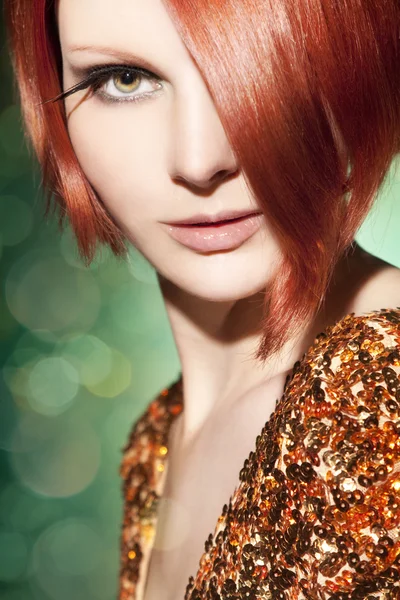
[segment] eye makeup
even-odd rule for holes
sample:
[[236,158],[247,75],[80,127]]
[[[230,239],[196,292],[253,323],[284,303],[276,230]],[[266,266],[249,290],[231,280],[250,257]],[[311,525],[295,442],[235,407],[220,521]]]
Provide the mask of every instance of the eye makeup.
[[148,92],[131,96],[127,94],[125,98],[123,96],[115,97],[105,93],[101,88],[112,78],[128,74],[138,78],[147,80],[155,83],[158,87],[155,91],[161,88],[160,82],[161,78],[150,71],[146,69],[132,65],[116,64],[111,64],[95,65],[91,67],[79,69],[83,76],[83,80],[77,84],[53,98],[46,100],[43,104],[60,101],[79,91],[88,89],[95,95],[99,95],[104,102],[127,102],[143,100],[154,94],[154,92]]

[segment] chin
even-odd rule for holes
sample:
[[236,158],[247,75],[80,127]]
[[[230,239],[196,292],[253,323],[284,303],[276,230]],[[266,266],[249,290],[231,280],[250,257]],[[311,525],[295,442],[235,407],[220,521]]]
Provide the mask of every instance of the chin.
[[205,301],[219,303],[217,302],[226,303],[234,303],[245,298],[250,297],[259,292],[265,289],[265,285],[251,288],[247,287],[249,286],[240,288],[232,286],[231,289],[226,288],[224,289],[219,289],[215,287],[205,291],[204,287],[200,289],[188,289],[187,291],[199,298]]
[[161,277],[184,292],[202,299],[214,302],[234,302],[265,290],[272,275],[272,265],[271,261],[261,259],[261,256],[242,256],[231,253],[216,253],[212,255],[196,255],[195,265],[192,261],[182,261],[178,259],[173,262],[174,268],[172,269],[168,266],[156,267],[157,271]]

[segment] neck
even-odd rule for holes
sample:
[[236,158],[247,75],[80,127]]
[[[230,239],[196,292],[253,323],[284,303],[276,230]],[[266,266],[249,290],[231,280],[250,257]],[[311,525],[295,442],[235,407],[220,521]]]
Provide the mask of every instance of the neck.
[[[352,257],[343,259],[338,265],[325,303],[319,312],[305,326],[296,338],[289,339],[277,354],[272,356],[263,365],[251,358],[261,340],[260,323],[262,315],[264,291],[234,302],[213,302],[194,296],[159,275],[160,286],[181,364],[183,381],[184,413],[182,417],[181,435],[188,443],[195,438],[205,422],[213,415],[215,410],[228,410],[235,403],[257,388],[277,378],[284,378],[313,342],[317,334],[345,314],[348,307],[350,313],[351,304],[344,303],[346,293],[342,287],[347,283],[346,294],[352,294],[348,284],[348,274],[352,264],[359,263],[363,251],[357,246]],[[340,297],[343,314],[330,315],[331,307],[337,307]]]

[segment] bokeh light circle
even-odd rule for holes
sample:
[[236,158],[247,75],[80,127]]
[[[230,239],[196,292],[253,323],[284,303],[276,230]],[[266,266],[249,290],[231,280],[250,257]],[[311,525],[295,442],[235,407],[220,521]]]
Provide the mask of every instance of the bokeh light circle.
[[50,418],[46,417],[32,419],[32,415],[26,413],[21,419],[14,434],[10,462],[15,473],[22,485],[35,492],[44,496],[55,497],[69,497],[82,491],[89,486],[97,474],[100,464],[100,441],[97,435],[89,424],[82,420],[78,421],[71,419],[71,423],[62,416]]
[[111,362],[111,367],[107,375],[96,383],[92,384],[86,384],[87,389],[93,394],[100,397],[114,398],[126,390],[131,385],[132,379],[132,371],[131,364],[127,357],[122,353],[114,348],[110,348]]
[[97,319],[101,300],[99,288],[92,274],[88,271],[84,272],[66,265],[64,261],[58,258],[41,257],[30,253],[18,261],[9,271],[6,282],[6,297],[9,310],[18,321],[30,329],[37,330],[44,329],[52,332],[67,329],[73,326],[82,331],[88,330]]
[[75,368],[66,360],[60,357],[48,357],[38,361],[32,369],[29,376],[28,385],[28,394],[27,398],[29,403],[34,410],[43,414],[52,415],[59,414],[67,409],[76,396],[79,389],[79,375]]
[[33,552],[33,566],[35,571],[35,563],[37,560],[42,561],[45,555],[50,558],[54,569],[63,575],[82,575],[91,571],[96,568],[101,560],[102,550],[102,545],[101,540],[96,531],[87,524],[83,519],[73,518],[69,518],[60,521],[54,524],[44,531],[37,542]]
[[38,537],[32,552],[31,568],[35,583],[46,593],[47,597],[57,600],[83,600],[89,596],[84,582],[91,577],[96,577],[96,570],[101,571],[105,549],[101,539],[89,521],[79,518],[70,517],[55,523],[48,528]]
[[80,383],[85,386],[94,386],[110,375],[113,365],[113,357],[111,349],[104,342],[94,335],[84,334],[82,335],[71,335],[60,339],[56,346],[56,352],[67,359],[75,368],[79,375]]
[[[32,361],[27,360],[27,362],[19,367],[7,366],[3,368],[3,374],[5,381],[13,396],[14,404],[20,408],[21,404],[26,405],[26,400],[29,393],[29,376],[31,371],[31,367],[36,363],[38,356],[37,354],[31,357]],[[29,359],[30,350],[27,350],[25,354],[27,359]]]

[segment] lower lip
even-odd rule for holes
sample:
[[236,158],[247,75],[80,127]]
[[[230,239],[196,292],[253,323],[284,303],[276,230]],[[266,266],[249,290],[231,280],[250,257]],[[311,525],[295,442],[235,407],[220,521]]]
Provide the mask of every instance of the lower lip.
[[182,244],[194,250],[202,252],[209,252],[233,249],[237,248],[259,230],[264,214],[252,214],[238,219],[206,225],[168,225],[168,231],[173,238]]

